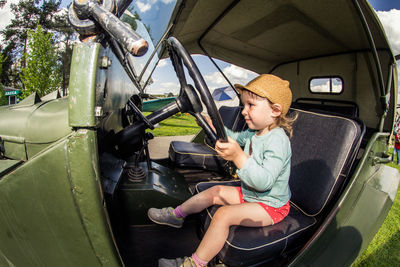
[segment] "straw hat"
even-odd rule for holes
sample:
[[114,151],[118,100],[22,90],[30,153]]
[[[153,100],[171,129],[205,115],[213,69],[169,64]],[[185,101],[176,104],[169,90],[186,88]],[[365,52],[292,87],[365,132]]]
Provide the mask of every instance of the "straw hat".
[[266,98],[274,104],[280,104],[282,107],[282,114],[286,115],[290,107],[292,100],[292,93],[289,87],[289,82],[278,77],[274,75],[268,74],[263,74],[250,81],[246,86],[238,84],[234,85],[241,95],[244,89],[254,93],[259,96]]

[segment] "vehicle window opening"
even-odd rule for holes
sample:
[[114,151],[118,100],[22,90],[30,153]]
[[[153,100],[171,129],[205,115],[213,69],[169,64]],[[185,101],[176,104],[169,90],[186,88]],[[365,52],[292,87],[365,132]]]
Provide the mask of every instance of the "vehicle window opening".
[[319,77],[311,78],[309,82],[309,89],[312,93],[333,94],[339,94],[343,92],[344,83],[341,77],[335,76],[331,77]]
[[219,67],[217,63],[215,61],[209,54],[202,45],[201,42],[202,40],[213,27],[221,20],[222,20],[225,15],[229,13],[229,11],[233,9],[239,2],[239,0],[234,0],[221,14],[221,15],[216,18],[213,22],[203,33],[200,37],[197,42],[200,48],[204,53],[211,61],[219,71],[232,89],[239,95],[237,91],[229,80],[224,73]]

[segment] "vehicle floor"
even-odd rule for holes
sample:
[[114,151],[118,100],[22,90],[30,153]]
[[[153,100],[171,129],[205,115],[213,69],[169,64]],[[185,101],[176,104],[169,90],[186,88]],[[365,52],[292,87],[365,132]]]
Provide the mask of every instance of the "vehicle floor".
[[190,256],[196,249],[200,241],[197,233],[198,227],[197,221],[193,218],[187,218],[182,228],[179,229],[167,226],[153,224],[137,226],[131,226],[120,234],[120,238],[117,239],[120,252],[126,267],[136,266],[145,267],[151,267],[158,266],[158,258],[169,258],[171,259],[186,256]]
[[[114,232],[122,259],[127,267],[135,266],[146,267],[151,267],[158,266],[158,259],[163,258],[167,258],[172,259],[180,257],[189,256],[196,250],[200,242],[199,225],[200,221],[197,214],[193,214],[186,218],[182,228],[179,229],[167,226],[154,224],[122,226],[121,222],[116,215],[114,223],[118,232]],[[189,186],[189,190],[194,194],[195,186],[198,182],[232,180],[232,177],[215,172],[196,169],[183,169],[177,168],[167,159],[155,161],[165,167],[173,168],[179,173],[184,176]]]

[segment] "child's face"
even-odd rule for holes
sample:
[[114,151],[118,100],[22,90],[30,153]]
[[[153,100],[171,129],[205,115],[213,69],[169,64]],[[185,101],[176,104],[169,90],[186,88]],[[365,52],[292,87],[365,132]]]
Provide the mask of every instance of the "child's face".
[[255,130],[260,131],[256,134],[261,135],[269,131],[271,125],[273,125],[276,121],[276,117],[280,116],[282,108],[279,104],[275,104],[271,105],[269,101],[265,98],[259,97],[251,93],[244,89],[242,96],[242,100],[244,107],[242,113],[249,128]]

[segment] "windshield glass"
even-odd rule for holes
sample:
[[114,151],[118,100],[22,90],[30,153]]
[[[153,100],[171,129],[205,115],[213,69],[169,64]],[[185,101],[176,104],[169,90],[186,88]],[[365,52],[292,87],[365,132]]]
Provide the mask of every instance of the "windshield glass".
[[[158,55],[156,52],[154,57],[150,58],[156,46],[169,26],[169,22],[177,0],[141,0],[139,1],[133,1],[127,9],[121,19],[123,21],[127,23],[141,36],[149,43],[149,47],[148,51],[144,56],[136,57],[131,56],[131,58],[134,63],[136,77],[140,79],[139,83],[143,86],[149,77],[158,60]],[[146,69],[144,69],[148,61],[150,61]]]

